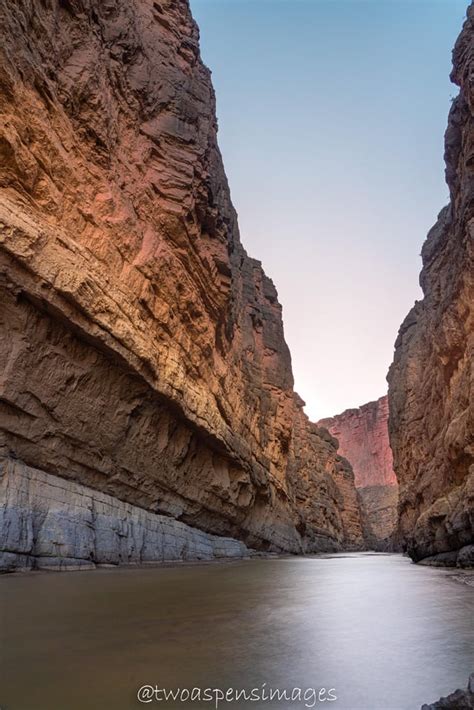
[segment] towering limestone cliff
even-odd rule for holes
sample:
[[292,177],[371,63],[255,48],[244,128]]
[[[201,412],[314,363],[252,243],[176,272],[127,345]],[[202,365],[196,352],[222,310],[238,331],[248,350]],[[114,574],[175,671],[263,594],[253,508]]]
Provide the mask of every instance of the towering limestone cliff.
[[355,484],[359,489],[374,485],[397,486],[397,480],[393,467],[393,460],[388,433],[388,396],[383,396],[358,408],[348,409],[338,415],[320,420],[319,424],[329,430],[331,434],[339,440],[339,453],[349,459],[354,470]]
[[437,561],[465,564],[474,562],[474,479],[473,452],[474,423],[473,378],[474,332],[473,328],[474,276],[473,244],[474,230],[474,8],[471,4],[468,17],[454,50],[452,79],[461,89],[451,108],[445,139],[446,178],[450,192],[450,204],[442,210],[423,247],[423,267],[420,279],[425,298],[414,306],[402,325],[396,343],[395,359],[389,374],[390,434],[395,469],[400,485],[400,534],[409,553],[416,561],[437,555]]
[[371,548],[382,550],[392,549],[396,546],[393,538],[397,522],[398,484],[393,468],[393,459],[389,441],[388,428],[388,398],[384,396],[359,408],[349,409],[338,415],[319,421],[320,425],[326,427],[339,443],[339,452],[351,462],[355,477],[355,482],[361,502],[361,508],[365,539]]
[[352,469],[338,454],[335,439],[307,419],[293,387],[290,356],[283,335],[281,309],[273,283],[243,249],[216,138],[215,104],[210,74],[200,60],[197,30],[186,0],[1,0],[0,85],[0,285],[0,453],[0,538],[3,567],[28,566],[45,559],[82,562],[131,561],[241,553],[243,548],[212,536],[231,536],[257,548],[297,552],[361,546],[362,534]]

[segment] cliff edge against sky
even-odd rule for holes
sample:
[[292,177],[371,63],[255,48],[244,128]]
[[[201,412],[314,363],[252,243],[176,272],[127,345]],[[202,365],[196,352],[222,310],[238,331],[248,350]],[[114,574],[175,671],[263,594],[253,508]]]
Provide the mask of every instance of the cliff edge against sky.
[[474,473],[473,457],[474,437],[473,365],[474,345],[473,305],[474,301],[474,264],[473,260],[474,206],[474,8],[471,4],[464,27],[454,49],[452,79],[461,89],[451,108],[445,139],[446,178],[450,193],[450,204],[441,211],[437,222],[430,232],[422,250],[423,267],[420,278],[424,298],[414,306],[402,325],[396,343],[395,358],[389,374],[390,433],[395,469],[400,486],[400,511],[399,532],[406,549],[415,560],[437,557],[433,561],[463,564],[474,563]]
[[[60,530],[64,515],[96,518],[94,491],[106,495],[116,520],[124,518],[118,501],[134,507],[137,521],[142,509],[212,534],[239,538],[252,547],[297,552],[362,546],[359,509],[351,467],[338,455],[336,442],[326,431],[309,422],[294,391],[290,357],[283,333],[281,309],[273,283],[243,249],[216,138],[215,100],[209,73],[200,58],[197,29],[186,0],[103,0],[2,1],[0,57],[0,187],[1,367],[0,380],[3,540],[5,566],[32,565],[37,556],[98,559],[95,547],[78,545],[74,529]],[[57,499],[36,495],[47,475],[47,491],[56,477],[74,484],[59,509]],[[133,533],[116,522],[111,528],[110,549]],[[139,538],[119,558],[140,561]]]

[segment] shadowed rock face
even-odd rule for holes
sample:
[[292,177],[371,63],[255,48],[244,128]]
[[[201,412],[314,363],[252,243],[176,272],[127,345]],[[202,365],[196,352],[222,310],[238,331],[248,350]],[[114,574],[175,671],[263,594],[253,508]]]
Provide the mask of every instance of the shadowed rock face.
[[0,228],[0,360],[1,456],[82,484],[149,511],[166,514],[211,533],[239,537],[254,547],[296,552],[360,546],[363,541],[351,467],[338,455],[335,440],[307,419],[294,392],[290,356],[283,334],[281,309],[273,283],[243,249],[216,138],[215,100],[209,74],[199,56],[198,33],[186,0],[100,0],[1,0],[0,87]]
[[338,415],[321,420],[319,424],[327,428],[338,441],[340,453],[349,460],[353,469],[361,505],[362,518],[365,538],[369,547],[380,550],[394,549],[393,535],[397,521],[398,488],[397,481],[393,468],[393,462],[388,433],[388,399],[384,396],[359,408],[349,409]]
[[210,535],[169,517],[149,512],[77,483],[48,474],[15,461],[10,461],[3,466],[0,481],[0,497],[3,509],[0,518],[0,537],[3,549],[0,553],[0,569],[5,571],[30,568],[51,569],[92,569],[97,564],[143,564],[176,560],[211,560],[219,558],[242,558],[252,554],[243,543],[234,539]]
[[[437,222],[430,232],[422,250],[423,266],[420,279],[424,297],[410,312],[401,327],[396,343],[395,357],[389,374],[390,436],[395,468],[400,486],[400,534],[411,556],[416,560],[439,554],[451,553],[451,564],[456,562],[458,550],[474,542],[474,478],[473,455],[474,410],[472,365],[474,350],[473,318],[474,154],[474,7],[470,5],[466,22],[454,49],[452,79],[461,89],[451,108],[445,139],[446,178],[450,192],[450,204],[441,211]],[[468,559],[465,549],[461,558]]]
[[398,485],[375,485],[358,489],[358,493],[361,507],[361,514],[364,537],[369,548],[379,551],[399,551],[400,547],[396,538],[398,498]]
[[421,710],[470,710],[474,709],[474,674],[471,674],[469,680],[467,689],[458,689],[447,697],[443,697],[433,703],[422,705]]

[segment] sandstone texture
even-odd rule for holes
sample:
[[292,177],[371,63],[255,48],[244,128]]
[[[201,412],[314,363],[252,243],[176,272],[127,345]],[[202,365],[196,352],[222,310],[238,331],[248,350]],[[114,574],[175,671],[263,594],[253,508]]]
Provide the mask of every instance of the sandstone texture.
[[369,548],[378,551],[396,551],[400,549],[396,536],[398,516],[398,486],[394,485],[365,486],[357,491],[359,496],[364,537]]
[[450,553],[453,564],[458,560],[456,552],[474,543],[474,472],[473,459],[474,422],[473,377],[474,331],[473,327],[474,279],[473,247],[474,219],[474,8],[471,4],[468,10],[468,17],[454,50],[452,79],[461,89],[452,105],[445,137],[446,180],[450,191],[450,203],[441,212],[422,249],[423,267],[420,278],[424,298],[414,306],[402,325],[397,339],[394,360],[389,373],[390,437],[395,469],[400,487],[400,514],[399,533],[405,547],[414,560]]
[[258,549],[296,552],[357,548],[363,545],[359,508],[351,468],[338,453],[336,442],[325,430],[309,422],[294,391],[290,356],[283,334],[281,309],[273,283],[243,249],[218,146],[214,96],[209,72],[200,60],[198,33],[186,0],[17,0],[0,0],[0,457],[9,471],[12,462],[75,482],[152,513],[163,514],[212,534],[237,538]]
[[393,467],[393,461],[388,432],[388,400],[386,396],[357,408],[349,409],[338,415],[321,420],[319,424],[327,428],[338,441],[340,454],[349,460],[354,472],[355,482],[360,500],[365,541],[370,548],[383,551],[396,549],[397,545],[394,536],[397,522],[398,484]]

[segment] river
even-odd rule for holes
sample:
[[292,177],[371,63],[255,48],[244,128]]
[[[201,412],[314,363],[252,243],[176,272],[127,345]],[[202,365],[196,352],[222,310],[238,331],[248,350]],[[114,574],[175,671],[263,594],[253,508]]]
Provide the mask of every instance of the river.
[[[130,569],[104,569],[88,572],[15,574],[0,576],[0,710],[127,710],[131,708],[214,708],[216,702],[204,700],[204,689],[257,691],[257,701],[234,700],[218,703],[220,708],[290,708],[319,707],[340,710],[418,710],[423,702],[431,702],[465,684],[474,666],[474,588],[455,580],[455,571],[416,566],[400,555],[354,554],[321,557],[253,560],[200,565]],[[200,689],[201,701],[189,703],[155,700],[156,685],[160,689]],[[271,689],[300,694],[301,702],[261,700]],[[137,690],[145,684],[154,687],[150,703],[138,703]],[[318,698],[311,689],[326,691]]]

